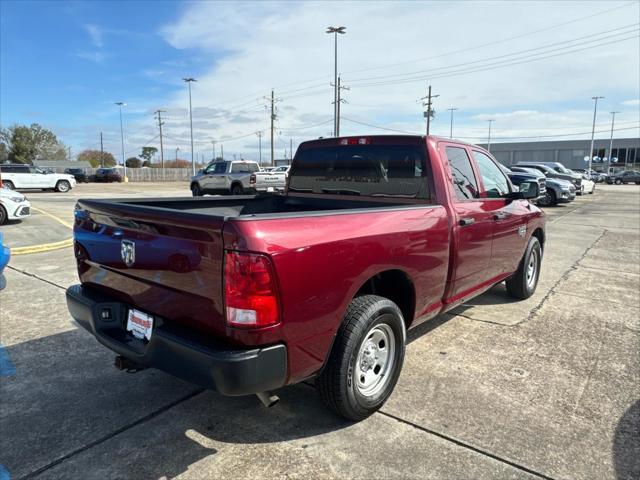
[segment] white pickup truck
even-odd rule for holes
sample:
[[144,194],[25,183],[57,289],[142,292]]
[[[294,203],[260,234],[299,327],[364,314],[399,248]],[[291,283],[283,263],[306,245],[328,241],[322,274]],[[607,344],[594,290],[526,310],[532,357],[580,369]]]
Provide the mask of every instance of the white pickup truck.
[[2,184],[9,189],[40,189],[45,190],[49,189],[61,192],[66,192],[75,187],[76,181],[73,175],[52,173],[46,172],[36,167],[25,164],[0,164],[0,170],[2,177]]
[[286,174],[282,172],[274,172],[262,171],[257,162],[241,160],[243,161],[218,161],[210,163],[191,179],[190,188],[194,197],[206,194],[228,194],[237,195],[284,190],[286,182]]

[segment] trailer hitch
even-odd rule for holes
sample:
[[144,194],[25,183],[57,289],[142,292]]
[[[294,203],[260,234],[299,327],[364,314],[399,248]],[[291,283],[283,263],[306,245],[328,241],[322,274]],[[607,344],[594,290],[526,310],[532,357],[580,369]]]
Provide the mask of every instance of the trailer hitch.
[[280,400],[278,396],[271,392],[260,392],[255,394],[261,402],[265,407],[269,408],[277,404]]
[[132,360],[123,356],[119,355],[115,357],[114,365],[117,369],[126,371],[128,373],[135,373],[144,369],[149,368]]

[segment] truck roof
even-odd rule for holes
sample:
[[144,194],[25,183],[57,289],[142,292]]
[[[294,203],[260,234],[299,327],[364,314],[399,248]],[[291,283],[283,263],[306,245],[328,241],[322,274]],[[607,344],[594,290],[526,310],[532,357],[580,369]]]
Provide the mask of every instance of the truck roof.
[[[445,141],[452,143],[477,147],[478,146],[458,140],[431,135],[427,136],[423,135],[402,135],[368,135],[346,136],[326,138],[320,138],[303,142],[300,144],[300,148],[305,148],[321,146],[327,146],[365,144],[389,145],[398,144],[405,145],[420,144],[424,144],[426,140]],[[361,141],[367,143],[359,143]]]

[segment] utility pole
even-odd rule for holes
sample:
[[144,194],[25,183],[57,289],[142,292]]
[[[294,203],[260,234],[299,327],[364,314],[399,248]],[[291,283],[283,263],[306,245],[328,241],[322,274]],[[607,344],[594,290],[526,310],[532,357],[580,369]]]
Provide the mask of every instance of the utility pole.
[[613,137],[614,127],[615,117],[616,113],[621,113],[617,111],[613,111],[609,113],[613,114],[612,115],[611,132],[610,136],[609,157],[609,164],[610,166],[613,157],[612,155]]
[[430,120],[434,113],[432,101],[435,98],[439,97],[439,95],[432,95],[432,88],[430,84],[428,87],[428,92],[427,96],[421,98],[424,107],[427,107],[425,112],[423,113],[427,120],[426,129],[426,135],[428,136],[430,133]]
[[453,121],[454,111],[455,111],[459,109],[455,107],[451,107],[453,108],[446,109],[451,112],[450,115],[450,138],[454,137],[453,136],[452,134],[453,130]]
[[293,157],[293,141],[294,140],[290,139],[290,158],[292,161]]
[[161,164],[161,168],[164,169],[164,163],[163,144],[162,127],[164,123],[161,118],[161,113],[162,113],[166,112],[160,109],[155,112],[158,116],[158,121],[160,136],[160,148]]
[[334,84],[333,82],[334,90],[334,137],[338,137],[338,82],[337,77],[337,34],[345,34],[346,27],[343,26],[339,27],[331,27],[327,27],[326,33],[330,34],[334,34]]
[[259,165],[262,165],[262,147],[261,140],[263,132],[261,131],[259,131],[255,133],[258,137],[259,141]]
[[217,142],[215,140],[211,140],[212,146],[212,153],[213,155],[212,160],[215,161],[215,146]]
[[340,107],[341,103],[348,103],[343,99],[341,97],[341,90],[350,90],[350,88],[345,86],[341,86],[341,78],[339,75],[337,78],[337,100],[335,128],[335,136],[338,137],[340,136]]
[[175,150],[175,158],[176,164],[175,166],[177,169],[178,165],[177,163],[178,159],[178,152],[180,149],[178,146]]
[[276,120],[276,116],[275,103],[282,100],[274,98],[274,90],[272,89],[270,97],[264,97],[270,104],[270,113],[271,111],[270,120],[270,165],[274,167],[274,121]]
[[122,161],[124,169],[124,174],[125,180],[126,182],[126,164],[125,160],[124,143],[123,129],[122,112],[122,106],[126,106],[126,103],[122,102],[115,102],[115,104],[119,106],[120,117],[121,141],[121,145]]
[[489,119],[488,121],[489,125],[488,134],[487,151],[490,152],[491,142],[491,131],[492,123],[496,120],[492,119]]
[[191,84],[191,83],[197,81],[196,79],[189,77],[182,80],[188,84],[189,100],[189,105],[190,125],[191,151],[192,174],[195,175],[195,166],[193,140],[193,133],[192,110]]
[[104,167],[104,160],[103,153],[104,155],[103,146],[103,134],[104,133],[100,132],[100,165],[103,169]]
[[68,150],[68,160],[71,161],[71,148],[69,145]]
[[224,155],[223,144],[221,144],[221,159],[224,160]]
[[594,111],[592,129],[591,141],[589,155],[589,159],[588,170],[591,171],[592,169],[593,154],[594,142],[595,126],[597,110],[598,99],[603,99],[606,97],[600,96],[595,96],[591,99],[595,101],[594,106]]

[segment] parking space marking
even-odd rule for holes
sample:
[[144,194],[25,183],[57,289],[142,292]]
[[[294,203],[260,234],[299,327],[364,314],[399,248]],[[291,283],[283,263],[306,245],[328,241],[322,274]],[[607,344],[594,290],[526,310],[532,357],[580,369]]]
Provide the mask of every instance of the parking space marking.
[[50,243],[29,246],[12,248],[11,251],[11,255],[22,255],[45,252],[59,249],[69,247],[73,245],[73,238],[69,238],[62,241]]
[[61,224],[71,229],[73,229],[73,224],[70,223],[54,215],[39,208],[35,207],[32,206],[31,208],[36,211],[42,214],[51,218]]
[[[12,376],[16,374],[16,370],[15,366],[11,360],[8,353],[5,348],[5,347],[0,344],[0,377]],[[0,479],[2,478],[1,475],[2,471],[0,469]]]

